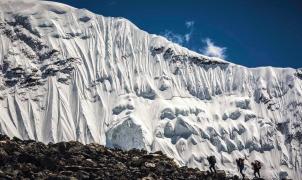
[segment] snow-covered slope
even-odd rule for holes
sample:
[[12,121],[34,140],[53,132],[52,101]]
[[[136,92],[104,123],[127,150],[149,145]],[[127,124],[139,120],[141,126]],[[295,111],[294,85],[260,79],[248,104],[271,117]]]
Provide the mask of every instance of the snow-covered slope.
[[[76,140],[86,143],[95,142],[114,147],[126,149],[135,148],[144,148],[150,151],[160,150],[177,160],[178,164],[207,169],[206,155],[215,155],[218,160],[218,168],[225,169],[232,173],[237,173],[235,158],[246,157],[250,162],[258,158],[264,165],[262,171],[266,178],[271,179],[286,175],[296,179],[301,179],[302,159],[301,149],[302,137],[302,72],[291,68],[274,68],[270,67],[248,68],[230,63],[220,59],[203,56],[166,40],[162,37],[149,34],[139,29],[126,19],[105,17],[94,14],[86,10],[73,8],[62,4],[42,1],[20,1],[0,0],[0,132],[25,139],[34,139],[45,142]],[[247,172],[251,174],[251,168],[247,168]]]

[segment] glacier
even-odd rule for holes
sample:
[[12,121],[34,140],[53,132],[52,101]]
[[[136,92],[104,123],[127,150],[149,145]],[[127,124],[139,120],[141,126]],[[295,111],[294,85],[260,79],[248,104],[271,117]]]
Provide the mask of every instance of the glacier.
[[301,180],[302,170],[302,69],[265,67],[249,68],[217,58],[204,56],[167,40],[163,37],[143,31],[126,19],[100,16],[84,9],[77,9],[60,3],[29,0],[0,0],[0,133],[25,139],[33,139],[44,143],[75,140],[88,144],[94,142],[111,147],[126,149],[139,148],[152,152],[160,150],[174,159],[178,164],[208,170],[208,164],[206,157],[210,155],[216,155],[218,169],[222,169],[231,174],[238,174],[235,159],[241,157],[247,158],[247,174],[252,177],[251,161],[259,159],[263,165],[261,172],[266,179],[279,179],[286,177]]

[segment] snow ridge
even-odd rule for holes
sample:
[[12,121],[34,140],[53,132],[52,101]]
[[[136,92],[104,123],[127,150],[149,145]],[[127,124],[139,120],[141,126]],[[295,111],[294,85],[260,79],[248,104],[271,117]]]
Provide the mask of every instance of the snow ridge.
[[[62,4],[43,1],[24,1],[6,0],[0,2],[0,132],[25,139],[33,139],[45,142],[54,142],[76,140],[85,143],[97,142],[104,145],[126,149],[143,148],[149,151],[159,150],[176,159],[179,164],[199,168],[203,170],[207,168],[206,156],[215,154],[219,167],[236,174],[235,158],[246,157],[250,162],[256,158],[264,163],[263,174],[268,179],[278,179],[286,176],[296,179],[301,178],[302,154],[301,148],[302,136],[302,79],[301,70],[269,67],[247,68],[216,58],[204,56],[170,42],[162,37],[144,32],[126,19],[99,16],[83,9],[78,9]],[[247,168],[248,173],[251,174],[251,168]]]

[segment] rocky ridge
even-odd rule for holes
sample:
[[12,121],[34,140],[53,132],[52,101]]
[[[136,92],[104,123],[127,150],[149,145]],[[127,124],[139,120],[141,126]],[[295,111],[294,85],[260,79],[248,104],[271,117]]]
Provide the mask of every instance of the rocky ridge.
[[143,179],[145,180],[160,179],[228,179],[223,171],[218,171],[217,175],[213,176],[196,168],[180,167],[173,160],[169,158],[161,152],[149,153],[144,150],[133,149],[129,151],[125,151],[118,149],[110,149],[95,143],[84,145],[82,143],[75,141],[45,144],[31,140],[21,140],[15,137],[12,139],[4,135],[0,135],[0,179],[126,179]]
[[94,14],[84,9],[77,9],[60,3],[30,0],[0,0],[0,133],[26,140],[31,139],[45,143],[76,141],[86,144],[97,143],[108,147],[126,150],[137,149],[144,149],[149,152],[160,151],[175,160],[178,165],[207,170],[207,155],[214,155],[217,159],[217,166],[228,174],[238,174],[235,160],[240,157],[247,157],[247,175],[252,178],[253,174],[250,164],[255,160],[261,160],[263,176],[268,179],[280,179],[285,176],[294,179],[302,179],[302,74],[301,69],[266,67],[248,68],[217,58],[207,57],[170,42],[163,37],[145,32],[126,19],[109,17]]

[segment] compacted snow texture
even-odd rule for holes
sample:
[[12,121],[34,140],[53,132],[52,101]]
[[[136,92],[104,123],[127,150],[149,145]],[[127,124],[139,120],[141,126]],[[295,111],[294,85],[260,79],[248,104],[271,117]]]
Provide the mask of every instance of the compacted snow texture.
[[77,9],[58,3],[42,1],[22,1],[0,0],[0,133],[27,139],[33,139],[47,143],[71,140],[75,140],[85,143],[95,142],[111,147],[116,147],[128,150],[132,148],[143,148],[149,151],[162,151],[180,164],[205,170],[209,167],[205,156],[216,155],[218,168],[231,173],[237,173],[235,158],[247,157],[247,173],[252,176],[250,162],[257,159],[263,163],[262,174],[268,179],[277,179],[285,176],[296,179],[301,179],[302,159],[301,149],[302,135],[302,97],[302,71],[290,68],[276,68],[270,67],[248,68],[219,59],[201,55],[171,42],[162,37],[144,32],[126,19],[99,16],[83,9]]

